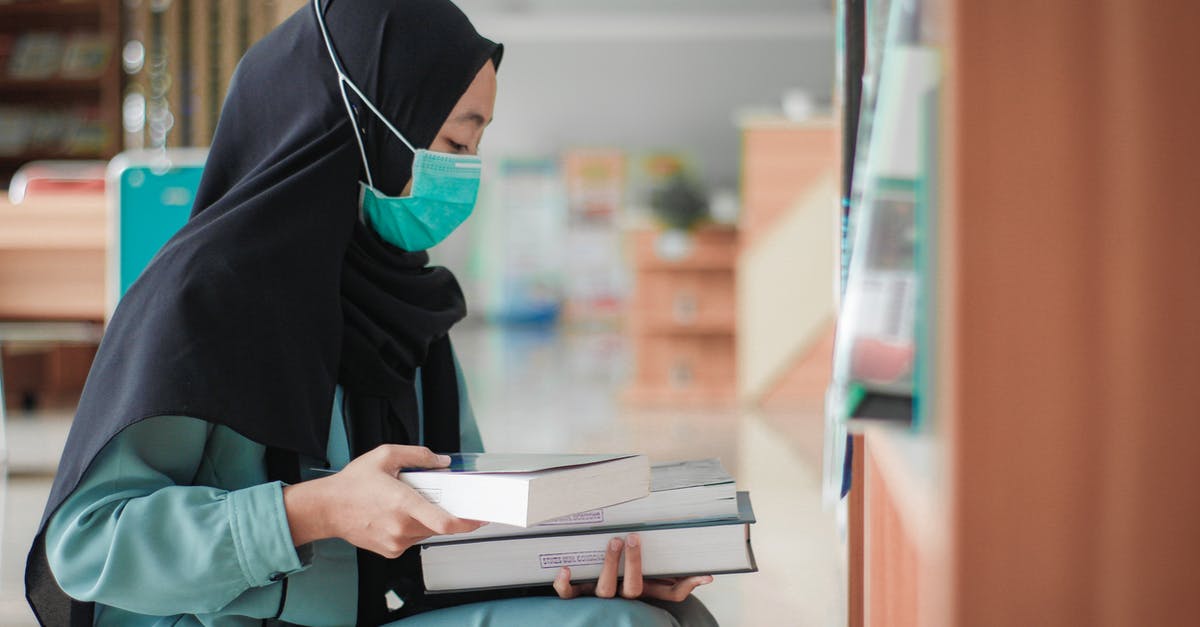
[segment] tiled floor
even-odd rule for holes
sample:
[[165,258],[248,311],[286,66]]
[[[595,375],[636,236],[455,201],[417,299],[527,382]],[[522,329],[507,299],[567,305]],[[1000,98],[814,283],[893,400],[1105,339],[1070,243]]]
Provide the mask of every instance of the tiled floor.
[[[565,333],[528,329],[506,331],[467,324],[455,332],[456,348],[469,381],[472,401],[489,451],[641,451],[655,460],[719,457],[737,479],[741,489],[750,490],[758,522],[751,533],[760,570],[759,574],[723,576],[697,593],[725,626],[831,627],[845,624],[844,553],[834,514],[820,503],[821,419],[814,411],[779,412],[768,414],[730,409],[652,410],[624,407],[616,397],[627,376],[629,358],[627,344],[619,334],[605,332]],[[66,423],[64,417],[29,419],[10,416],[8,439],[13,465],[24,474],[9,478],[4,506],[0,572],[0,626],[15,627],[34,624],[21,596],[24,555],[48,490],[49,479],[29,474],[58,456]]]

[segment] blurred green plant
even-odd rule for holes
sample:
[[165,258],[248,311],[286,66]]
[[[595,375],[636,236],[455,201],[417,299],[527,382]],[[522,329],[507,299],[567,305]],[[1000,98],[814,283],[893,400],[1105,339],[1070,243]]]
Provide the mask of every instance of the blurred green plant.
[[667,228],[681,230],[691,230],[709,218],[709,208],[707,196],[699,184],[681,172],[676,172],[662,179],[649,193],[649,205],[657,219]]

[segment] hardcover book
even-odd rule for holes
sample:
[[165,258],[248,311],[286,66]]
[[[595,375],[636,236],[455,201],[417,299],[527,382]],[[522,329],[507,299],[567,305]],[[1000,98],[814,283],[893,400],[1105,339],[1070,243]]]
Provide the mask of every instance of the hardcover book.
[[753,572],[757,569],[750,541],[750,525],[755,521],[748,493],[738,492],[739,516],[733,519],[713,519],[637,524],[603,530],[567,531],[555,534],[472,540],[443,543],[426,543],[421,550],[422,570],[426,590],[432,593],[531,586],[551,583],[562,566],[570,566],[573,583],[593,581],[599,577],[609,539],[635,532],[641,536],[643,576],[651,578]]
[[416,469],[402,471],[398,477],[434,503],[458,517],[525,527],[555,518],[645,497],[649,492],[650,475],[647,457],[640,455],[573,455],[463,453],[452,455],[450,468],[432,470]]

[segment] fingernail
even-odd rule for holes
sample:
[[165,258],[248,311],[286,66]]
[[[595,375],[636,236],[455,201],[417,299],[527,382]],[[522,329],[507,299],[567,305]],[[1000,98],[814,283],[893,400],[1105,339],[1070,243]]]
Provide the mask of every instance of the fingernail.
[[634,533],[627,536],[626,541],[627,546],[632,547],[636,547],[640,545],[640,540],[638,534]]
[[702,580],[702,584],[709,584],[713,582],[714,580],[712,576],[707,576]]
[[614,538],[610,540],[608,547],[610,551],[620,551],[622,547],[623,543],[620,538]]
[[556,578],[558,580],[563,580],[568,578],[568,570],[564,567],[557,572]]
[[449,455],[438,455],[437,458],[438,462],[443,465],[448,465],[451,463],[451,459]]

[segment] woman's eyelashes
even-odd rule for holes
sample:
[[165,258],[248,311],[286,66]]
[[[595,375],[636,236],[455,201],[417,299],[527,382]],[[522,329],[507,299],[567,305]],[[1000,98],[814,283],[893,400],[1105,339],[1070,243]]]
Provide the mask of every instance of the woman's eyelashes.
[[[465,142],[458,141],[453,137],[448,134],[439,136],[439,143],[441,149],[447,152],[455,154],[474,154],[478,147],[478,143],[472,139],[469,139]],[[456,139],[466,139],[460,136]]]

